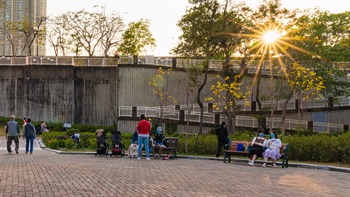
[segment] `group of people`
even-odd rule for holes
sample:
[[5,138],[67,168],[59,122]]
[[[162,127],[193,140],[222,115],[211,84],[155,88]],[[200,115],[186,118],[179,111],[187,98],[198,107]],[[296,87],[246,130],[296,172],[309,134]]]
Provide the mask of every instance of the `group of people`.
[[[15,117],[16,116],[12,115],[10,117],[10,121],[6,124],[5,129],[6,136],[7,142],[7,150],[11,155],[12,151],[11,146],[13,140],[15,143],[15,151],[17,155],[19,152],[19,144],[20,130],[18,122],[15,121]],[[33,124],[31,123],[31,119],[29,119],[31,118],[25,119],[25,124],[23,124],[23,139],[26,139],[26,153],[30,153],[31,154],[33,153],[34,145],[34,139],[36,136],[35,128]]]
[[[266,164],[269,159],[271,159],[273,167],[276,167],[276,161],[281,157],[280,153],[280,149],[282,145],[282,144],[281,140],[277,138],[277,135],[275,131],[271,130],[269,134],[270,139],[265,139],[265,133],[262,129],[258,132],[258,136],[254,137],[251,143],[251,147],[249,153],[249,160],[248,165],[253,166],[255,161],[258,157],[262,157],[264,159],[264,163],[261,165],[266,168]],[[226,127],[226,123],[222,122],[220,126],[216,130],[216,134],[218,137],[218,146],[217,150],[216,157],[219,157],[222,148],[225,144],[229,143],[228,134]]]
[[[128,152],[130,157],[136,157],[137,155],[138,160],[140,160],[142,155],[142,149],[144,148],[146,152],[146,160],[150,160],[150,159],[149,155],[153,148],[154,151],[158,151],[158,154],[154,154],[154,159],[159,158],[161,157],[162,151],[165,147],[163,143],[164,136],[163,133],[162,127],[160,126],[157,127],[157,132],[153,138],[150,135],[151,125],[149,121],[147,121],[144,115],[140,115],[140,121],[139,121],[134,133],[132,136],[132,142],[128,148]],[[164,157],[165,159],[168,157]]]

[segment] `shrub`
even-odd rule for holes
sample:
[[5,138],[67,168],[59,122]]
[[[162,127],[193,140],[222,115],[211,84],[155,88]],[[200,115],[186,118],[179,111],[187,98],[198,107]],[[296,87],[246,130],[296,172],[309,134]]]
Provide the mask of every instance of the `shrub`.
[[66,139],[65,142],[65,148],[68,149],[72,149],[76,148],[76,146],[75,142],[71,139]]

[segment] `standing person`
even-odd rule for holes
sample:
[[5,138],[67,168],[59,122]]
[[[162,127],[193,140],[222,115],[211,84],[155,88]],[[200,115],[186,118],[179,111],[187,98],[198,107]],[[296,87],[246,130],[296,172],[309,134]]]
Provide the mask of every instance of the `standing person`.
[[7,123],[5,132],[6,132],[7,145],[7,149],[10,154],[12,153],[11,146],[13,139],[15,142],[15,148],[16,154],[18,154],[19,148],[19,141],[20,131],[18,123],[15,120],[15,116],[13,115],[10,116],[10,121]]
[[29,151],[31,155],[33,152],[34,143],[34,139],[36,135],[35,128],[33,124],[31,124],[31,119],[29,118],[27,119],[27,123],[24,127],[23,134],[23,139],[26,138],[26,155]]
[[224,122],[222,122],[220,126],[216,130],[216,134],[218,137],[218,146],[217,150],[216,157],[219,157],[221,152],[222,147],[226,144],[228,143],[228,132],[226,128],[226,123]]
[[263,149],[266,143],[266,139],[264,137],[264,132],[263,130],[259,130],[258,135],[256,138],[255,136],[251,143],[252,146],[251,147],[249,154],[249,160],[248,165],[253,166],[255,161],[258,157],[263,157],[262,152],[263,154]]
[[27,119],[25,117],[23,120],[23,125],[22,123],[23,129],[24,127],[27,123]]
[[266,163],[269,158],[272,160],[273,166],[273,167],[277,167],[276,166],[275,160],[276,161],[281,157],[280,153],[280,149],[282,145],[282,144],[281,140],[277,139],[277,135],[275,131],[271,131],[270,135],[270,139],[266,141],[266,146],[267,148],[263,154],[264,158],[264,162],[262,166],[265,167],[266,167]]
[[144,145],[146,152],[146,160],[150,160],[149,155],[149,134],[151,127],[150,122],[146,120],[145,115],[142,114],[140,117],[141,120],[138,123],[137,129],[139,133],[138,136],[138,160],[142,159],[141,158],[142,144]]

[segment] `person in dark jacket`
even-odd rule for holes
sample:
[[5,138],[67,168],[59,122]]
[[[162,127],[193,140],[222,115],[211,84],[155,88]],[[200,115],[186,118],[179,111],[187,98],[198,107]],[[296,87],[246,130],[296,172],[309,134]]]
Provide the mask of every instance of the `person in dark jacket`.
[[35,125],[31,124],[31,119],[29,118],[28,117],[26,125],[24,127],[23,136],[23,140],[25,137],[26,141],[26,153],[30,152],[31,155],[33,153],[34,143],[34,139],[36,135],[36,131],[34,126]]
[[18,123],[15,120],[15,116],[13,115],[10,116],[10,121],[7,123],[5,131],[6,133],[7,145],[7,149],[10,154],[12,153],[11,147],[12,141],[15,141],[15,150],[18,155],[19,151],[19,143],[20,131]]
[[220,126],[216,130],[216,134],[218,137],[218,147],[216,155],[216,157],[219,157],[221,152],[222,147],[226,144],[227,144],[228,134],[228,132],[226,128],[226,123],[224,122],[222,122]]

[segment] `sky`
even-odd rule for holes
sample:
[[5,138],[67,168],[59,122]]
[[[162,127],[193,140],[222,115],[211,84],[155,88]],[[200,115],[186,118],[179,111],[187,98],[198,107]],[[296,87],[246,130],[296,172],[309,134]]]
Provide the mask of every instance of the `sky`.
[[[145,55],[164,56],[169,56],[170,50],[175,47],[179,36],[181,35],[181,31],[176,24],[186,12],[189,5],[187,0],[47,0],[47,16],[57,16],[70,11],[78,11],[84,9],[87,11],[95,11],[94,5],[104,6],[106,14],[114,12],[118,13],[123,17],[124,23],[135,22],[142,18],[150,20],[150,30],[153,36],[156,40],[157,47],[153,50],[148,50]],[[350,11],[350,0],[281,0],[282,6],[292,9],[304,9],[313,8],[316,6],[323,10],[326,10],[335,13]],[[249,6],[256,7],[263,0],[244,0]]]

